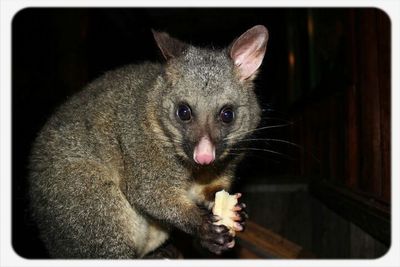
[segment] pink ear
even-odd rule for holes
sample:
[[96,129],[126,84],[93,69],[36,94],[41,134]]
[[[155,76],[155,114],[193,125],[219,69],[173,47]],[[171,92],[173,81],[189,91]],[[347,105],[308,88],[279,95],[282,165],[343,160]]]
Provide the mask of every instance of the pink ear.
[[235,65],[238,70],[240,80],[245,80],[249,78],[254,78],[257,70],[260,66],[264,57],[266,51],[268,38],[268,31],[265,27],[261,25],[257,25],[248,30],[237,39],[234,42],[231,47],[230,55]]

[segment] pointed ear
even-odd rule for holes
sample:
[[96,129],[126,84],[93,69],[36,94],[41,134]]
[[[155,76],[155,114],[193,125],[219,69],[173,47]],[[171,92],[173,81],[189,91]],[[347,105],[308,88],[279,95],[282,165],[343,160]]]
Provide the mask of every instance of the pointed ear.
[[152,29],[153,36],[165,59],[168,60],[172,58],[176,57],[182,54],[182,52],[186,49],[187,45],[179,40],[172,37],[168,34],[164,32],[158,32]]
[[240,80],[253,79],[255,76],[257,70],[260,66],[264,57],[266,51],[268,38],[269,36],[268,31],[265,27],[261,25],[257,25],[248,30],[244,33],[237,39],[232,43],[230,50],[230,56],[234,62],[238,72]]

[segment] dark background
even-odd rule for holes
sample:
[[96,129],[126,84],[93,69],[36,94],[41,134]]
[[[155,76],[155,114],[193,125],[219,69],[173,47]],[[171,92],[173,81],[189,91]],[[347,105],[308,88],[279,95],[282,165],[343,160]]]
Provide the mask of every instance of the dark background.
[[[390,21],[384,13],[376,9],[278,9],[251,8],[229,9],[223,8],[203,9],[168,8],[158,9],[124,8],[102,9],[52,8],[29,8],[19,12],[14,18],[12,26],[12,154],[13,203],[12,232],[14,250],[25,258],[46,258],[47,254],[38,237],[34,222],[29,218],[27,192],[27,168],[29,151],[36,135],[55,108],[93,79],[112,69],[127,64],[162,60],[150,29],[165,31],[177,38],[199,46],[225,47],[235,38],[254,25],[261,24],[268,28],[270,35],[266,56],[256,83],[256,91],[263,109],[263,119],[260,126],[281,126],[260,131],[256,137],[274,139],[267,142],[256,142],[250,147],[271,150],[281,154],[253,150],[239,168],[236,187],[247,194],[247,201],[252,219],[303,246],[314,253],[316,257],[335,258],[373,258],[383,255],[390,243]],[[326,241],[320,241],[319,236],[324,236]],[[345,249],[336,249],[339,244]],[[321,221],[321,216],[329,219]]]

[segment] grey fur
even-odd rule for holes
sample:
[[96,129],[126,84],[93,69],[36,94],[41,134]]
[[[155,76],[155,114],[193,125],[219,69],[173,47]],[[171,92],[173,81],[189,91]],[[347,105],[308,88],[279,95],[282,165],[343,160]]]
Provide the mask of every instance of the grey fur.
[[[176,227],[188,233],[196,235],[202,214],[196,203],[211,207],[213,201],[206,200],[203,189],[209,185],[219,185],[225,189],[229,188],[237,160],[223,161],[222,149],[217,156],[222,163],[208,169],[197,167],[185,151],[193,146],[203,134],[208,133],[216,143],[222,143],[223,138],[254,129],[259,122],[260,110],[253,88],[253,80],[240,81],[228,50],[216,51],[187,45],[181,54],[168,60],[166,64],[146,63],[128,66],[107,73],[90,84],[57,110],[40,132],[34,144],[30,160],[30,187],[31,207],[42,237],[52,257],[61,258],[139,258],[159,247],[169,236],[169,228]],[[236,119],[231,128],[223,126],[216,115],[224,104],[233,104],[236,108]],[[192,107],[195,118],[190,125],[183,125],[176,118],[176,105],[180,102],[186,102]],[[227,151],[233,142],[222,148]]]

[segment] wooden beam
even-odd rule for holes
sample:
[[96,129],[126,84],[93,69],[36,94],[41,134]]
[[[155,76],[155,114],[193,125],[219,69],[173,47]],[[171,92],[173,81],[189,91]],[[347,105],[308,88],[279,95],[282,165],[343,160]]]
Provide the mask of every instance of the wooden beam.
[[284,259],[307,258],[314,258],[313,254],[305,250],[297,244],[288,240],[276,233],[251,221],[246,221],[246,231],[238,233],[237,238],[238,245],[237,252],[240,258],[249,258],[253,259],[262,258],[277,258]]

